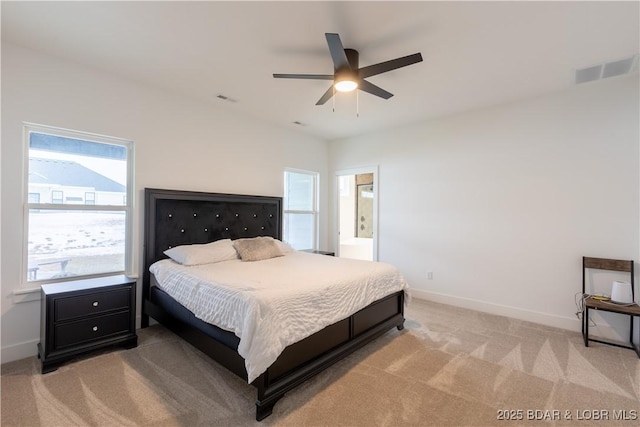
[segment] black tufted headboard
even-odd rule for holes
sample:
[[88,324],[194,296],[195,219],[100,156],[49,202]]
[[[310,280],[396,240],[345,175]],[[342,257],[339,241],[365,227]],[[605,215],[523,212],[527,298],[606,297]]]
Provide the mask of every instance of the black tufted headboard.
[[163,252],[171,247],[185,244],[206,243],[226,238],[234,239],[261,236],[270,236],[281,240],[282,233],[281,213],[282,209],[282,198],[276,197],[224,194],[146,188],[145,193],[144,268],[143,275],[144,288],[148,288],[150,279],[149,267],[156,261],[167,257]]

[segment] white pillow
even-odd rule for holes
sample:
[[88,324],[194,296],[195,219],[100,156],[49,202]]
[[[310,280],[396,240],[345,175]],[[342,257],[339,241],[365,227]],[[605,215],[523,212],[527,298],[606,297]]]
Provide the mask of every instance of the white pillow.
[[176,262],[187,266],[214,263],[229,260],[237,259],[238,255],[232,243],[231,239],[224,239],[206,244],[201,244],[183,245],[168,249],[164,253]]
[[279,246],[276,240],[271,237],[265,236],[260,236],[260,237],[240,239],[233,241],[233,245],[235,248],[242,261],[257,261],[282,256],[284,255]]
[[284,254],[296,251],[295,250],[295,249],[287,243],[286,242],[275,239],[274,239],[280,250],[280,251]]

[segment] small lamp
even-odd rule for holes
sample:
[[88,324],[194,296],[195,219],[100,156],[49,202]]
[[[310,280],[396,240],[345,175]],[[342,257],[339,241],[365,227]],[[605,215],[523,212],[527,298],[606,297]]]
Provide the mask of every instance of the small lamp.
[[619,304],[632,304],[634,303],[632,290],[631,283],[627,282],[618,281],[614,281],[612,285],[611,302]]

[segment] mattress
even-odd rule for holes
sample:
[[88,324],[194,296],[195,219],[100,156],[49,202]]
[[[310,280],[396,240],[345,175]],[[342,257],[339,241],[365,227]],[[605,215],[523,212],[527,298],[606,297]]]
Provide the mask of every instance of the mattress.
[[302,252],[290,252],[283,256],[255,262],[244,262],[237,260],[194,266],[183,266],[169,259],[156,262],[149,268],[160,288],[193,313],[197,318],[231,332],[239,337],[238,353],[244,357],[249,384],[268,368],[286,347],[299,341],[326,327],[355,313],[378,299],[399,291],[405,291],[405,301],[409,300],[409,287],[399,271],[391,264],[333,257]]

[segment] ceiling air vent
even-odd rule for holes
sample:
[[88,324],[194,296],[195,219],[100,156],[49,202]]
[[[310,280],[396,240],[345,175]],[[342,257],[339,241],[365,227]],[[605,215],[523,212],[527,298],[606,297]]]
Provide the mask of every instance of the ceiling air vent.
[[576,70],[576,84],[578,84],[593,81],[605,78],[618,76],[630,73],[636,66],[638,55],[635,55],[628,58],[596,65]]
[[622,60],[606,63],[603,67],[602,78],[612,77],[629,73],[634,63],[635,57],[636,56],[628,58]]
[[597,80],[601,78],[602,70],[602,65],[598,65],[596,66],[590,67],[576,70],[576,84]]

